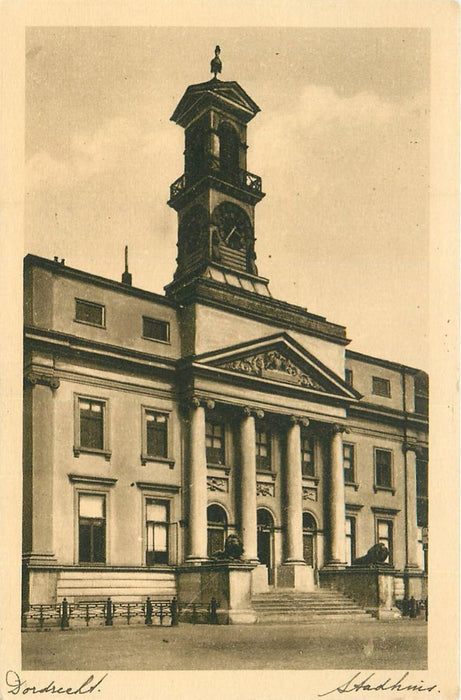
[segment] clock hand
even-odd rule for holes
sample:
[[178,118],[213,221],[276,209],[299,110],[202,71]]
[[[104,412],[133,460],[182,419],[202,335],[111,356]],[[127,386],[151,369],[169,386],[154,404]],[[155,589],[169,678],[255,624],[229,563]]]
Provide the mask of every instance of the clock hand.
[[225,239],[225,243],[227,243],[227,242],[236,229],[237,227],[238,226],[234,226],[231,230],[230,232]]

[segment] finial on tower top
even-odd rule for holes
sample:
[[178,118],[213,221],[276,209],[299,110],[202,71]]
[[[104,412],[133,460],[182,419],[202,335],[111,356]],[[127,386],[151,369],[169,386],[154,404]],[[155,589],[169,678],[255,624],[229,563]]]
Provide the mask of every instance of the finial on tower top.
[[218,44],[215,49],[215,56],[211,61],[211,71],[214,75],[214,79],[217,79],[217,74],[222,72],[222,63],[219,57],[220,53],[220,48]]

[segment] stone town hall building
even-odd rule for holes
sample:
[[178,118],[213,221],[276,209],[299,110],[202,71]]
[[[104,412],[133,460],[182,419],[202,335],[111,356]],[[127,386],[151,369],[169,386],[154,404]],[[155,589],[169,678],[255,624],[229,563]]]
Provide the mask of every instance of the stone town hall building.
[[251,595],[270,587],[312,591],[320,585],[339,585],[354,568],[350,563],[379,541],[388,547],[394,600],[405,591],[423,596],[427,556],[421,534],[427,532],[427,376],[420,370],[347,350],[346,329],[300,307],[273,298],[256,265],[254,209],[263,196],[261,178],[247,171],[247,125],[260,109],[237,82],[215,79],[188,87],[171,119],[185,129],[185,171],[171,186],[169,205],[178,213],[178,254],[176,271],[163,296],[134,287],[127,269],[120,283],[29,254],[25,259],[24,596],[27,603],[112,599],[139,600],[149,596],[193,598],[201,594],[194,572],[213,568],[212,553],[222,549],[228,533],[238,533],[243,543]]

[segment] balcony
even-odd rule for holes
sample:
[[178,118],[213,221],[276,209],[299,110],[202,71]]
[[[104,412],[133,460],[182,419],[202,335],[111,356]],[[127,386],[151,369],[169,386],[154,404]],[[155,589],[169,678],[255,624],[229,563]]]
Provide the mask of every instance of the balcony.
[[235,171],[229,171],[219,168],[219,163],[218,159],[211,157],[205,167],[202,168],[193,173],[182,174],[170,187],[170,200],[173,200],[184,192],[188,188],[206,176],[213,176],[229,184],[240,188],[263,196],[262,189],[262,182],[261,177],[242,169]]

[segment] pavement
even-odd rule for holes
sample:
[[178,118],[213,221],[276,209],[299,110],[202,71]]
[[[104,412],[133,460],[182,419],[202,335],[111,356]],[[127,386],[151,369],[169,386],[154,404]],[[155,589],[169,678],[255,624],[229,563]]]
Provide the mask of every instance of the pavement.
[[365,668],[372,669],[427,669],[427,623],[420,619],[403,619],[390,621],[348,622],[328,622],[305,624],[269,624],[222,626],[181,624],[177,627],[122,626],[40,631],[28,630],[22,634],[23,670],[226,670],[237,669],[270,670],[347,669]]

